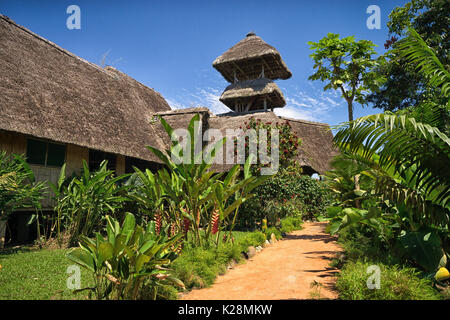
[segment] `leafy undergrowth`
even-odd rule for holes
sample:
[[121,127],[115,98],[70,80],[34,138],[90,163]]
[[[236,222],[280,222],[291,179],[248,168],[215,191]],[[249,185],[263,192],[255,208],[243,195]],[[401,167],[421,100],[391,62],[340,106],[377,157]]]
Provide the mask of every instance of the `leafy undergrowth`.
[[[71,290],[67,289],[66,281],[71,274],[67,273],[67,267],[73,264],[65,257],[66,250],[62,249],[48,250],[31,250],[24,249],[18,250],[0,252],[0,299],[4,300],[9,299],[19,300],[24,299],[37,300],[60,299],[86,299],[86,293],[73,294]],[[81,269],[81,287],[92,285],[92,276],[87,272]]]
[[[331,262],[335,266],[343,266],[342,270],[338,277],[336,284],[340,299],[351,300],[438,300],[444,298],[437,290],[433,288],[431,280],[426,278],[421,272],[404,264],[389,248],[383,246],[383,242],[366,234],[361,230],[355,228],[351,228],[341,233],[338,242],[343,246],[345,253],[345,259],[337,259]],[[370,289],[367,283],[375,284],[374,279],[369,277],[376,275],[374,269],[369,269],[370,265],[379,267],[380,273],[380,277],[379,288]]]
[[[67,249],[33,249],[24,248],[13,250],[6,250],[0,253],[0,300],[13,299],[47,300],[52,299],[87,299],[87,291],[75,294],[67,286],[66,281],[71,274],[67,274],[67,269],[72,263],[65,256]],[[280,228],[268,228],[265,234],[259,231],[249,232],[233,232],[234,243],[220,243],[218,248],[212,243],[205,244],[201,247],[195,247],[192,243],[187,243],[182,253],[172,264],[173,275],[177,277],[185,283],[187,289],[208,287],[213,283],[218,275],[225,273],[228,265],[233,261],[238,263],[243,261],[242,253],[248,250],[249,246],[261,246],[273,231],[279,240],[282,232],[287,233],[301,228],[301,221],[297,218],[282,219]],[[158,299],[177,299],[178,291],[175,287],[165,286],[158,291]],[[81,289],[93,285],[92,275],[81,267]]]
[[339,292],[340,299],[351,300],[436,300],[441,299],[440,294],[431,286],[432,282],[429,280],[421,278],[416,269],[396,265],[392,266],[381,264],[376,264],[380,269],[380,284],[379,289],[375,288],[369,289],[367,283],[369,275],[367,272],[368,268],[374,264],[370,262],[354,261],[346,263],[337,281],[336,286]]

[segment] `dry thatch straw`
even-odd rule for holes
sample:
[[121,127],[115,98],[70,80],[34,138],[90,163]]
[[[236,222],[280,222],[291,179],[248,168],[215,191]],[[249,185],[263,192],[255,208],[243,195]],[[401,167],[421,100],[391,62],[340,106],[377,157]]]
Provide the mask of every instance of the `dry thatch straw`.
[[235,74],[238,81],[256,79],[260,77],[262,69],[264,68],[264,76],[269,79],[273,80],[278,79],[288,79],[293,75],[282,59],[280,54],[276,49],[265,42],[258,36],[253,33],[249,33],[246,37],[213,61],[213,67],[217,69],[227,81],[231,83],[235,82]]
[[4,16],[0,15],[0,130],[15,132],[117,154],[153,161],[160,161],[144,146],[149,145],[161,148],[164,146],[149,124],[154,112],[170,110],[170,107],[160,94],[111,67],[102,68],[84,60],[26,29]]
[[260,110],[264,109],[264,98],[267,102],[267,108],[276,108],[283,107],[286,103],[282,92],[274,82],[265,78],[243,81],[242,81],[229,85],[221,95],[220,100],[222,102],[230,108],[234,109],[236,103],[247,105],[248,103],[252,104],[249,110]]
[[[194,114],[199,113],[202,119],[203,133],[207,129],[218,129],[225,138],[227,129],[238,129],[248,123],[252,117],[266,123],[270,122],[272,125],[283,122],[288,121],[293,130],[302,141],[297,159],[303,168],[305,174],[311,174],[315,172],[322,174],[326,171],[330,169],[330,161],[337,153],[332,143],[333,136],[328,124],[280,117],[272,112],[248,112],[242,113],[230,112],[225,114],[215,115],[210,112],[207,108],[191,108],[158,113],[171,125],[175,128],[185,128]],[[227,153],[234,154],[233,150],[227,150],[225,145],[221,160],[223,164],[214,164],[213,169],[219,171],[225,171],[231,168],[234,164],[226,164],[225,165]],[[165,142],[169,144],[169,139],[165,137]],[[154,124],[159,126],[161,124]]]

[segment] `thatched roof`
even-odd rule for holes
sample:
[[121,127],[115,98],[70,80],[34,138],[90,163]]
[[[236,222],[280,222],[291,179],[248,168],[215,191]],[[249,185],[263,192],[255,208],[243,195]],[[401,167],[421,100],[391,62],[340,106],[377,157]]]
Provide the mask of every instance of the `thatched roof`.
[[[244,122],[249,122],[250,118],[253,117],[267,123],[270,122],[274,125],[278,122],[288,121],[294,131],[302,140],[302,144],[299,151],[298,160],[300,165],[304,167],[304,172],[308,174],[315,172],[322,174],[326,171],[330,169],[329,162],[337,153],[332,144],[333,135],[328,124],[287,118],[279,117],[273,112],[254,112],[238,113],[232,112],[218,115],[214,115],[206,108],[179,109],[174,112],[163,112],[158,114],[163,116],[165,120],[175,128],[186,128],[190,120],[195,113],[200,113],[203,124],[203,130],[208,129],[219,129],[224,137],[227,129],[238,129],[245,126]],[[214,164],[213,168],[218,171],[225,171],[231,168],[233,164]],[[225,163],[227,152],[233,152],[224,148],[223,154],[223,163]],[[169,143],[167,136],[164,140]]]
[[125,155],[151,161],[158,160],[144,146],[149,145],[164,147],[149,124],[154,112],[170,110],[170,106],[159,93],[111,67],[103,68],[82,59],[47,40],[18,25],[8,18],[0,14],[0,129],[16,132],[65,143],[73,144],[112,153]]
[[280,117],[272,112],[251,112],[238,114],[229,113],[210,117],[209,122],[209,128],[216,128],[221,130],[224,134],[226,129],[237,129],[253,117],[267,123],[270,122],[274,125],[278,122],[289,121],[293,130],[302,141],[299,151],[298,160],[301,166],[305,167],[305,173],[309,173],[316,172],[321,174],[330,169],[329,163],[333,157],[337,154],[332,143],[333,136],[328,124]]
[[304,172],[307,173],[308,171],[307,167],[318,173],[322,174],[331,169],[330,162],[334,156],[339,153],[332,143],[333,137],[329,124],[282,117],[279,118],[289,122],[294,131],[302,141],[299,152],[298,159],[299,163],[304,167]]
[[260,110],[264,109],[264,98],[267,98],[267,108],[274,108],[283,107],[286,103],[281,91],[273,81],[262,77],[261,79],[242,81],[229,85],[221,95],[220,100],[222,102],[230,108],[234,110],[235,102],[244,104],[251,103],[251,107],[250,110]]
[[213,61],[213,67],[217,69],[227,81],[234,83],[234,72],[236,72],[236,79],[241,80],[258,79],[264,66],[264,76],[272,80],[279,79],[286,79],[291,78],[292,74],[282,59],[280,54],[276,49],[265,42],[258,36],[253,33],[249,33],[246,37]]

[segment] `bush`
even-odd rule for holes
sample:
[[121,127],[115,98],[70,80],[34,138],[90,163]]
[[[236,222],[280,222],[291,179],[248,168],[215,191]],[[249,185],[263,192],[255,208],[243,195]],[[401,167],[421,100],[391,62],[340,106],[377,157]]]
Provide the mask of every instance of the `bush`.
[[300,230],[302,228],[303,220],[300,218],[302,217],[288,217],[286,218],[281,220],[281,225],[280,232],[283,233],[288,233],[296,230]]
[[283,170],[254,190],[255,196],[242,204],[238,217],[237,226],[240,230],[249,230],[253,229],[260,223],[263,218],[267,219],[269,225],[275,225],[278,220],[290,216],[301,216],[308,219],[311,219],[325,212],[325,208],[330,202],[330,195],[325,186],[322,182],[296,172],[290,172],[287,170]]
[[398,265],[390,266],[383,264],[377,264],[380,268],[380,289],[369,289],[367,285],[367,281],[370,274],[366,273],[367,268],[373,263],[359,261],[355,262],[351,261],[346,264],[343,269],[337,280],[336,286],[339,292],[340,299],[353,300],[431,300],[441,299],[439,293],[432,288],[430,280],[420,278],[418,272],[412,268],[400,268]]
[[283,239],[282,238],[281,231],[275,227],[271,227],[267,229],[266,230],[265,232],[267,239],[270,239],[271,234],[273,233],[275,236],[277,240]]

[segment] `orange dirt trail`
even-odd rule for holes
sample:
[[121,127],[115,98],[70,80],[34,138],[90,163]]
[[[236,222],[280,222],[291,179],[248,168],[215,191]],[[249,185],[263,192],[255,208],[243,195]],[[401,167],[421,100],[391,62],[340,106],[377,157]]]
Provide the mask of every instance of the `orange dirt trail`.
[[[341,249],[336,243],[336,239],[325,232],[326,223],[314,222],[303,223],[303,229],[289,234],[284,239],[266,247],[252,258],[242,264],[237,265],[225,274],[218,277],[213,285],[209,288],[193,290],[179,298],[183,300],[267,300],[290,299],[315,299],[320,298],[337,299],[337,293],[334,289],[335,277],[338,270],[329,266],[330,262]],[[310,287],[314,281],[319,282],[321,286]]]

